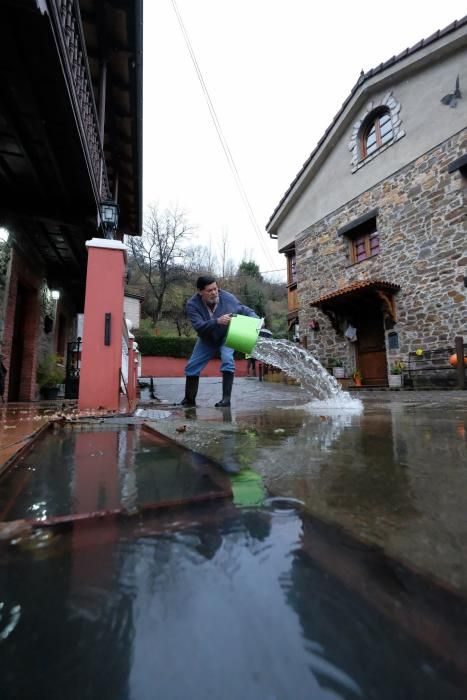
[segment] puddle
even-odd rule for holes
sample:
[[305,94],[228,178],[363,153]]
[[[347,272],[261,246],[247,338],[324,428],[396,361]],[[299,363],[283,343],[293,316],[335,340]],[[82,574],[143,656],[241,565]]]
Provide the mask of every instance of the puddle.
[[279,700],[393,700],[404,697],[413,700],[462,700],[466,694],[467,651],[464,614],[455,615],[457,602],[442,598],[425,598],[410,579],[404,579],[410,594],[398,587],[390,597],[380,571],[382,562],[370,552],[352,552],[295,511],[286,517],[263,509],[242,510],[215,504],[157,517],[147,514],[138,521],[111,519],[73,523],[61,536],[65,545],[55,557],[37,560],[31,551],[0,550],[0,584],[3,619],[0,661],[3,700],[22,698],[66,698],[85,700],[148,700],[157,696],[174,700],[218,698],[225,700],[272,698]]
[[[362,541],[379,546],[432,577],[467,594],[467,560],[464,554],[467,537],[467,469],[467,410],[458,397],[449,395],[435,405],[422,395],[395,403],[391,398],[365,401],[365,410],[337,410],[311,404],[282,406],[283,388],[265,387],[265,405],[255,411],[244,406],[215,421],[215,415],[199,413],[197,420],[182,419],[187,427],[183,434],[176,433],[176,428],[182,420],[164,421],[160,429],[190,448],[201,451],[213,459],[239,468],[252,470],[260,475],[268,495],[299,500],[309,512],[327,522],[337,523]],[[273,408],[268,404],[276,393],[279,398],[279,407]],[[295,395],[301,399],[303,394],[296,390]]]
[[196,499],[223,497],[231,493],[229,480],[212,461],[201,455],[184,449],[164,438],[136,426],[100,426],[61,429],[45,434],[27,455],[16,464],[1,481],[0,500],[0,521],[13,521],[23,519],[45,522],[55,518],[113,512],[122,510],[131,513],[145,507],[158,507]]

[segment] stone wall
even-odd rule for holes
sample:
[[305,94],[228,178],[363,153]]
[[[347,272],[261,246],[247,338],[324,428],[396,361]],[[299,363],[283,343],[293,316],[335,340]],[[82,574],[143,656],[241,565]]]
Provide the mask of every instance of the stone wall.
[[[354,347],[347,341],[337,335],[326,316],[316,309],[309,306],[310,302],[324,294],[335,291],[357,280],[378,279],[399,284],[402,289],[396,295],[397,320],[393,330],[399,334],[400,349],[390,352],[390,360],[403,359],[418,348],[433,350],[453,344],[454,336],[462,334],[467,341],[467,292],[464,281],[467,271],[467,179],[458,172],[448,173],[448,164],[467,152],[467,130],[463,130],[336,211],[308,229],[297,239],[296,246],[301,335],[306,334],[308,347],[326,365],[331,356],[345,357],[347,372],[354,366]],[[339,236],[336,230],[378,207],[377,225],[380,239],[380,254],[356,264],[350,262],[348,241],[345,236]],[[319,321],[320,332],[308,330],[311,318]]]
[[[4,356],[4,363],[7,369],[7,386],[10,379],[10,366],[12,353],[21,352],[23,358],[21,370],[20,401],[30,401],[37,398],[36,373],[38,362],[47,354],[56,352],[58,324],[58,314],[61,313],[66,322],[66,336],[65,341],[71,339],[75,330],[74,316],[75,312],[72,302],[63,294],[59,301],[53,300],[42,269],[31,262],[13,246],[11,254],[10,276],[4,293],[6,297],[2,352]],[[18,284],[23,285],[28,292],[24,324],[24,344],[22,348],[13,347],[13,342]]]

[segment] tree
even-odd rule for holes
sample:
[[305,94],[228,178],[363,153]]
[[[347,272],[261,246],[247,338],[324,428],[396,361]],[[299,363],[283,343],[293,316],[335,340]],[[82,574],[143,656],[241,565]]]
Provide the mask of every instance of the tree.
[[258,280],[262,282],[262,276],[259,267],[255,262],[251,261],[243,260],[240,264],[238,269],[238,273],[237,273],[239,277],[244,276],[250,277]]
[[193,334],[193,329],[186,313],[186,303],[192,295],[193,291],[192,284],[188,285],[176,284],[167,293],[164,305],[163,314],[164,319],[174,324],[178,336],[189,336]]
[[129,237],[128,243],[132,254],[132,263],[145,280],[150,297],[150,314],[155,324],[160,320],[165,296],[169,288],[178,283],[187,280],[189,274],[185,266],[187,258],[187,249],[184,244],[193,232],[188,224],[184,213],[176,209],[160,211],[156,205],[151,205],[146,216],[141,237]]

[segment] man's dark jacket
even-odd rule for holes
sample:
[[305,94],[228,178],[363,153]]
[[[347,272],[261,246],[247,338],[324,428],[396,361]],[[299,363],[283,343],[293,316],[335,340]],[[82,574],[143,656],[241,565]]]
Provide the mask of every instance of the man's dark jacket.
[[223,343],[228,330],[228,325],[218,324],[217,319],[224,314],[238,314],[258,318],[257,314],[250,308],[242,304],[234,295],[223,290],[219,290],[219,301],[212,317],[211,317],[208,309],[198,292],[187,301],[186,310],[189,320],[200,338],[206,343],[210,345],[220,347]]

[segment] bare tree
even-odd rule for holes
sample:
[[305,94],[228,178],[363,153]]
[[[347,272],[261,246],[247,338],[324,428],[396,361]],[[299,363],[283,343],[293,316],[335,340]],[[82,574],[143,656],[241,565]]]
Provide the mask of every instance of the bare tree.
[[222,234],[218,244],[220,259],[220,275],[223,279],[226,275],[226,267],[229,250],[229,238],[227,229],[222,229]]
[[209,274],[214,274],[217,266],[217,259],[213,254],[211,244],[208,246],[202,245],[192,246],[186,250],[186,258],[185,262],[186,268],[192,272],[196,276],[204,273]]
[[151,205],[146,216],[141,237],[129,237],[128,243],[132,253],[134,263],[145,280],[153,298],[151,317],[155,323],[160,320],[165,296],[167,291],[172,285],[187,279],[188,274],[185,265],[187,257],[187,249],[185,243],[192,233],[192,229],[188,224],[184,213],[176,209],[167,209],[160,211],[156,205]]

